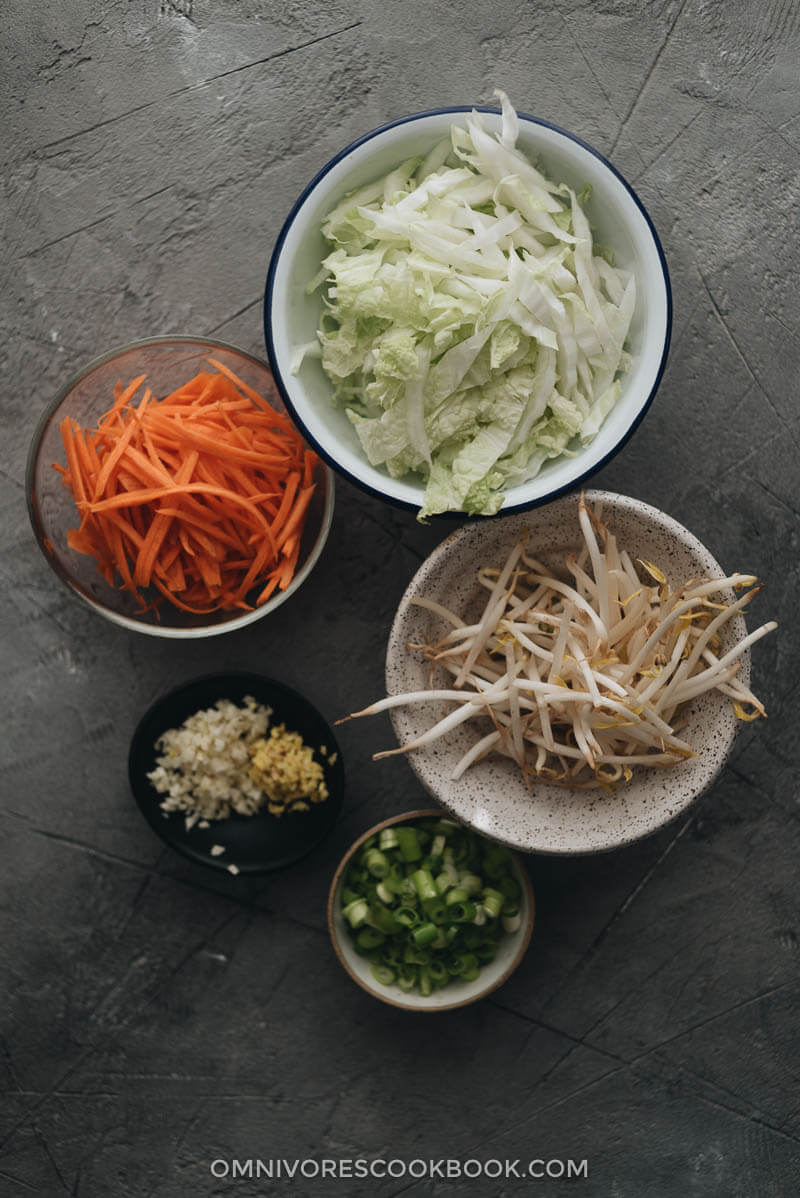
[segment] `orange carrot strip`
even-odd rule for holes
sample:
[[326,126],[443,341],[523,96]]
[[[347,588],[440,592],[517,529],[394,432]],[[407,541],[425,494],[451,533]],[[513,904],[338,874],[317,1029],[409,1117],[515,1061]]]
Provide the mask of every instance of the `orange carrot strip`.
[[110,523],[112,523],[119,529],[121,534],[130,540],[134,548],[138,549],[141,545],[144,539],[129,520],[119,511],[107,511],[103,518]]
[[[143,545],[140,549],[134,571],[134,579],[137,585],[146,587],[149,583],[159,550],[173,521],[173,516],[154,515]],[[188,455],[175,477],[175,486],[188,483],[192,478],[199,456],[196,451]]]
[[299,552],[299,541],[291,556],[286,560],[281,568],[279,586],[281,590],[286,590],[294,574],[297,563]]
[[221,577],[218,564],[204,557],[198,556],[196,559],[197,568],[203,580],[207,587],[219,586],[221,582]]
[[[247,450],[243,448],[223,443],[211,436],[189,428],[183,428],[182,433],[183,439],[186,443],[220,457],[228,457],[258,466],[267,464],[282,465],[287,459],[283,456],[275,456],[267,457],[260,452]],[[169,426],[165,419],[153,416],[153,427],[169,430]]]
[[209,357],[207,359],[217,370],[234,384],[237,388],[251,399],[260,407],[269,406],[261,395],[242,380],[236,373],[216,359]]
[[298,563],[302,529],[313,489],[312,479],[317,460],[284,413],[277,411],[230,369],[211,359],[214,371],[202,371],[159,401],[148,387],[137,405],[132,400],[145,378],[114,387],[114,405],[91,431],[70,423],[62,429],[67,465],[58,467],[64,486],[71,490],[82,524],[66,538],[73,548],[93,556],[101,573],[114,585],[115,568],[123,585],[151,608],[137,588],[149,586],[176,606],[195,615],[223,609],[251,610],[245,595],[260,581],[262,603],[278,588],[287,589]]
[[177,556],[174,562],[165,575],[165,582],[172,593],[184,591],[186,584],[185,576],[180,556]]
[[274,535],[279,532],[287,517],[299,485],[300,481],[300,476],[299,472],[292,472],[287,479],[285,488],[278,511],[271,524],[271,529]]
[[175,389],[161,400],[159,404],[170,406],[181,406],[185,404],[194,404],[209,378],[213,377],[211,371],[201,371],[186,383]]
[[270,579],[259,595],[256,601],[257,606],[262,605],[269,597],[275,589],[279,581],[279,576],[278,572],[274,572]]
[[100,473],[95,482],[93,493],[93,499],[97,500],[106,489],[116,467],[119,463],[136,431],[136,423],[133,419],[129,419],[113,450],[104,459]]
[[219,610],[217,604],[212,604],[209,606],[193,606],[181,600],[173,593],[156,577],[153,577],[153,584],[169,602],[181,610],[193,614],[210,614]]
[[116,384],[120,389],[115,395],[114,409],[120,409],[127,405],[141,385],[146,381],[146,375],[141,375],[134,379],[126,388],[122,389],[120,383]]
[[75,439],[71,420],[67,417],[61,422],[60,429],[69,471],[71,478],[71,486],[77,501],[86,501],[87,493],[83,476],[81,472],[75,443]]
[[122,495],[117,495],[90,504],[82,503],[81,509],[86,508],[92,512],[103,511],[128,506],[139,507],[147,503],[180,494],[219,496],[243,508],[256,519],[259,524],[266,529],[269,526],[257,507],[256,497],[244,498],[227,489],[218,488],[206,483],[189,483],[178,485],[173,482],[167,486],[148,488]]
[[315,483],[300,492],[291,513],[283,527],[277,539],[278,549],[296,531],[304,517],[315,488]]
[[307,486],[311,483],[316,465],[318,460],[317,455],[312,451],[307,448],[304,452],[304,470],[303,485]]
[[156,513],[175,517],[179,517],[182,525],[189,525],[197,528],[205,532],[212,537],[234,549],[239,548],[237,541],[222,528],[210,521],[204,520],[195,513],[183,508],[157,507]]
[[273,540],[271,543],[265,539],[257,552],[250,565],[236,592],[239,597],[243,598],[261,575],[268,564],[275,562],[277,555]]

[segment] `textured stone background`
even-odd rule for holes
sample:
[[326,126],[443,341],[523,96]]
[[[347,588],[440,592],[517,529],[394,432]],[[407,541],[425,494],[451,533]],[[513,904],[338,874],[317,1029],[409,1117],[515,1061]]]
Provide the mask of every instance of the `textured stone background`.
[[[789,1056],[797,998],[797,692],[798,424],[797,250],[800,11],[790,0],[707,2],[389,2],[70,0],[51,5],[5,0],[2,23],[3,373],[2,504],[2,787],[4,970],[0,1192],[83,1198],[174,1198],[269,1193],[267,1184],[214,1182],[211,1159],[324,1156],[587,1157],[591,1178],[568,1185],[473,1182],[464,1193],[770,1198],[799,1192],[797,1068]],[[190,676],[220,667],[255,666],[305,691],[331,717],[379,695],[387,625],[408,578],[448,525],[424,527],[341,484],[333,535],[312,583],[270,620],[205,645],[158,642],[105,625],[60,589],[29,534],[22,483],[27,445],[40,410],[71,371],[110,345],[168,330],[212,334],[261,352],[261,292],[271,245],[294,196],[336,149],[384,120],[431,105],[486,101],[500,83],[520,107],[570,128],[604,150],[635,185],[659,228],[672,271],[676,318],[670,363],[656,403],[633,441],[596,481],[659,505],[694,530],[728,568],[752,569],[768,582],[757,614],[781,618],[782,632],[757,647],[753,672],[771,719],[746,728],[718,785],[679,823],[639,845],[602,858],[530,861],[540,909],[533,945],[520,971],[492,1000],[441,1018],[417,1018],[380,1006],[354,987],[333,958],[324,928],[323,901],[336,860],[354,836],[375,820],[422,798],[405,762],[369,762],[391,736],[387,720],[341,730],[350,782],[345,814],[330,841],[300,868],[269,882],[220,879],[167,852],[142,821],[126,789],[125,756],[134,721],[156,696]],[[392,1195],[454,1192],[410,1182],[282,1184],[271,1193]]]

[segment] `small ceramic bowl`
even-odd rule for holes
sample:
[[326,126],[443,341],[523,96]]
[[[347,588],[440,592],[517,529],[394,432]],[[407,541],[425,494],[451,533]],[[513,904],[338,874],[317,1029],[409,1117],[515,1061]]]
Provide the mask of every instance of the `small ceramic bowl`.
[[[684,735],[697,755],[669,769],[637,768],[630,781],[612,791],[571,789],[534,780],[528,792],[517,766],[506,757],[490,756],[470,768],[458,781],[451,780],[452,769],[480,734],[466,724],[430,746],[408,754],[412,770],[435,800],[474,830],[522,851],[566,855],[612,850],[657,830],[683,812],[716,778],[730,752],[739,726],[730,700],[713,690],[689,704]],[[442,620],[411,602],[417,596],[440,602],[470,620],[482,610],[485,594],[474,581],[479,567],[501,562],[526,529],[532,554],[556,569],[568,551],[580,547],[576,494],[533,512],[494,522],[464,525],[433,551],[415,574],[398,607],[387,647],[386,682],[388,695],[427,689],[431,667],[420,655],[408,650],[407,645],[436,639],[442,632]],[[588,491],[586,501],[603,504],[603,517],[632,557],[657,562],[674,584],[700,577],[725,577],[725,572],[698,539],[666,514],[636,499],[600,491]],[[403,746],[429,728],[448,708],[431,703],[395,709],[391,714],[398,743]],[[747,635],[744,620],[739,613],[724,626],[723,652]],[[750,671],[749,651],[742,656],[739,677],[747,684]]]
[[529,944],[535,920],[535,904],[533,890],[528,874],[518,859],[512,856],[513,871],[521,887],[520,925],[517,931],[503,936],[495,960],[482,967],[478,978],[470,982],[453,982],[427,996],[414,991],[408,992],[395,985],[382,985],[372,978],[370,962],[355,950],[342,911],[340,896],[343,875],[352,857],[366,840],[388,827],[429,818],[440,818],[443,813],[437,809],[423,809],[405,813],[386,819],[362,834],[352,845],[340,862],[330,888],[327,911],[328,925],[333,946],[341,964],[355,982],[371,995],[390,1005],[407,1010],[432,1012],[449,1010],[468,1005],[486,996],[503,984],[520,964]]
[[[137,804],[153,831],[168,845],[197,864],[236,874],[259,874],[286,867],[307,854],[331,831],[341,809],[344,795],[344,770],[338,746],[329,724],[306,698],[280,682],[258,675],[244,672],[212,675],[193,680],[158,700],[143,716],[132,739],[128,764],[130,785]],[[190,716],[224,698],[240,705],[248,695],[272,711],[270,727],[284,722],[288,731],[298,732],[322,766],[330,797],[305,812],[286,812],[278,818],[265,810],[248,817],[234,813],[224,820],[209,821],[209,827],[187,827],[185,816],[180,812],[165,813],[159,805],[163,798],[155,789],[147,775],[156,767],[156,740],[169,729],[178,727]],[[329,751],[324,754],[318,751],[323,746]],[[224,851],[211,852],[215,845]]]
[[[328,249],[321,234],[321,222],[344,195],[376,179],[409,157],[424,154],[440,141],[470,108],[454,107],[407,116],[374,130],[337,153],[307,186],[290,213],[277,240],[266,280],[264,315],[266,343],[275,381],[291,414],[309,440],[334,469],[370,493],[399,506],[416,510],[420,508],[425,485],[418,475],[392,479],[384,469],[369,465],[346,412],[332,403],[332,387],[318,360],[307,356],[297,374],[291,368],[298,347],[315,341],[322,307],[322,287],[309,294],[305,285],[317,275]],[[611,163],[580,138],[541,119],[519,113],[519,149],[538,160],[553,179],[562,180],[579,192],[588,184],[592,190],[586,209],[598,241],[612,248],[617,265],[635,273],[637,290],[636,308],[628,339],[634,365],[622,380],[622,394],[591,444],[576,447],[575,456],[558,458],[545,465],[534,479],[508,490],[502,514],[528,509],[571,489],[610,460],[628,440],[646,412],[661,379],[669,347],[672,313],[669,277],[663,250],[651,221],[639,197]],[[494,109],[480,108],[488,128],[500,128],[500,114]]]
[[110,586],[98,571],[94,559],[67,547],[66,532],[80,523],[71,493],[65,489],[51,463],[65,461],[59,425],[65,417],[91,427],[112,406],[114,386],[120,379],[124,384],[144,373],[156,396],[163,396],[208,366],[207,356],[215,357],[281,411],[285,410],[267,365],[248,353],[221,342],[201,338],[174,336],[145,339],[114,350],[95,360],[69,380],[42,415],[32,441],[28,461],[26,485],[29,514],[35,536],[48,563],[63,584],[101,616],[130,630],[167,638],[202,638],[238,629],[264,617],[288,599],[309,576],[321,554],[331,526],[334,501],[334,478],[322,463],[317,468],[318,484],[307,513],[296,572],[286,591],[277,591],[264,603],[246,612],[238,610],[199,615],[184,613],[165,601],[144,612],[129,591]]

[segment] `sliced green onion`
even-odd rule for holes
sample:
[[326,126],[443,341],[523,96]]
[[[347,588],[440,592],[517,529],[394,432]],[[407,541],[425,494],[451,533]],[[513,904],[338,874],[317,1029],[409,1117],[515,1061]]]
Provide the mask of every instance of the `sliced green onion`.
[[455,979],[469,981],[478,977],[482,968],[495,958],[502,936],[519,930],[521,890],[510,855],[504,847],[490,843],[458,824],[445,819],[423,819],[414,824],[394,825],[371,837],[357,850],[343,875],[340,897],[341,909],[358,953],[368,960],[374,981],[427,995]]
[[398,841],[398,845],[402,859],[407,862],[417,861],[421,858],[422,853],[416,828],[401,825],[396,828],[396,834]]
[[389,908],[379,903],[376,903],[371,906],[367,921],[371,926],[386,935],[390,935],[400,930],[401,925],[398,922],[395,913],[389,910]]
[[509,902],[518,902],[521,895],[521,888],[517,879],[512,874],[508,874],[498,880],[496,887],[504,896]]
[[418,869],[411,875],[413,883],[419,898],[423,901],[433,899],[438,897],[438,892],[431,872],[427,869]]
[[474,921],[478,913],[478,909],[474,903],[470,901],[454,904],[451,908],[451,918],[458,923],[470,923]]
[[451,972],[458,976],[463,976],[465,972],[469,971],[478,965],[478,960],[476,955],[472,953],[465,953],[452,956],[450,960],[450,968]]
[[369,912],[369,908],[367,903],[364,899],[358,898],[349,903],[343,910],[343,914],[352,928],[357,928],[364,923]]
[[433,960],[427,968],[430,977],[434,985],[438,987],[446,984],[449,979],[448,971],[444,963],[440,961]]
[[417,983],[417,969],[414,965],[403,964],[398,971],[397,976],[397,984],[402,990],[407,991],[413,990]]
[[383,944],[385,940],[385,936],[379,931],[373,928],[368,927],[364,927],[357,933],[356,942],[359,947],[365,949],[370,949],[375,948]]
[[383,828],[379,835],[379,848],[384,851],[394,848],[399,844],[397,830],[393,827]]
[[418,900],[417,890],[411,877],[405,877],[398,892],[404,902],[415,904]]
[[474,950],[482,941],[483,935],[479,928],[471,924],[463,930],[462,938],[464,946],[470,950]]
[[438,927],[432,922],[426,922],[412,929],[411,934],[415,944],[419,948],[425,948],[435,940],[438,934]]
[[438,925],[445,923],[449,918],[451,913],[450,909],[445,902],[437,898],[438,899],[428,900],[423,904],[423,908],[428,920]]
[[389,861],[385,854],[378,849],[372,849],[365,855],[365,864],[370,874],[374,877],[383,878],[389,873]]
[[482,898],[482,905],[487,914],[492,918],[497,918],[502,911],[505,900],[503,894],[492,888],[488,888],[484,890]]

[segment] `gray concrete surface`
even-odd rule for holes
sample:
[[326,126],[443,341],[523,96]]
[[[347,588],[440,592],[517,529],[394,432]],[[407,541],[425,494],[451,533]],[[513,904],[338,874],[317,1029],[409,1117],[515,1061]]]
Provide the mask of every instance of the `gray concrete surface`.
[[[2,311],[2,652],[3,1012],[0,1192],[83,1198],[173,1198],[264,1194],[574,1194],[622,1198],[775,1198],[800,1192],[796,1035],[798,937],[797,704],[798,448],[797,221],[800,159],[799,6],[790,2],[463,2],[387,4],[179,0],[7,2],[3,5],[0,146],[4,219]],[[404,761],[370,762],[391,735],[387,721],[342,729],[350,789],[336,834],[302,866],[268,882],[216,877],[167,852],[142,821],[126,789],[125,756],[134,721],[156,696],[191,676],[221,667],[254,666],[303,690],[331,717],[379,694],[386,632],[397,601],[417,563],[445,535],[340,484],[334,532],[311,584],[269,621],[206,644],[164,644],[105,625],[57,586],[30,535],[23,496],[24,455],[40,409],[72,370],[115,343],[172,330],[210,334],[262,351],[261,296],[268,254],[293,197],[337,148],[384,120],[431,105],[486,101],[501,84],[519,106],[570,128],[607,153],[638,189],[662,236],[673,277],[674,343],[660,394],[641,430],[597,482],[657,504],[693,529],[727,567],[754,570],[768,583],[759,612],[782,620],[781,632],[757,648],[753,673],[771,718],[746,728],[720,781],[679,823],[643,843],[600,859],[530,860],[540,911],[531,951],[513,979],[489,1001],[441,1018],[417,1018],[377,1005],[350,983],[331,953],[324,925],[324,897],[338,856],[363,827],[423,797]],[[212,1178],[215,1158],[587,1159],[590,1177],[568,1182],[255,1181]]]

